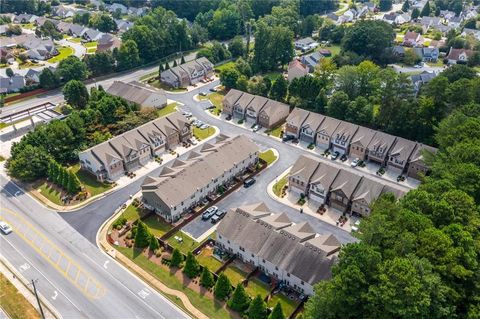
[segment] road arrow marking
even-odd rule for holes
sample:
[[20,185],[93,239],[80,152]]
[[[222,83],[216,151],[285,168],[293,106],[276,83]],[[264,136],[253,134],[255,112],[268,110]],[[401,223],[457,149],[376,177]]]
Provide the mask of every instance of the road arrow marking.
[[58,295],[58,293],[55,289],[54,294],[51,298],[54,300],[56,300],[56,299]]
[[108,259],[107,262],[106,260],[103,266],[106,270],[107,268],[107,264],[109,263]]

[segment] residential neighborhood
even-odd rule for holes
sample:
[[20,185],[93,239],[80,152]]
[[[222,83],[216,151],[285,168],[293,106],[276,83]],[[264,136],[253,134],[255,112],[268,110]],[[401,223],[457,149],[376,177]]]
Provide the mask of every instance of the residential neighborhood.
[[476,0],[322,0],[130,1],[122,0],[4,0],[0,16],[0,300],[0,318],[191,318],[204,319],[445,318],[474,319],[480,308],[479,248],[480,166],[478,159],[480,140],[480,3]]

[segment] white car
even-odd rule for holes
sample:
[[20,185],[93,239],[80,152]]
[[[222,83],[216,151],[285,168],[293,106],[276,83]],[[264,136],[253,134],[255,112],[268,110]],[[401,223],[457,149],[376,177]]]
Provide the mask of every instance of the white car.
[[192,145],[197,145],[198,143],[197,139],[194,137],[193,137],[189,140]]
[[355,158],[351,163],[351,167],[357,167],[360,161],[360,160],[359,158]]
[[13,230],[12,230],[11,226],[6,223],[2,221],[0,221],[0,230],[6,235],[10,234]]
[[207,129],[211,126],[207,124],[202,124],[199,128],[202,130]]
[[259,131],[260,130],[260,126],[257,124],[253,126],[252,131],[255,132]]

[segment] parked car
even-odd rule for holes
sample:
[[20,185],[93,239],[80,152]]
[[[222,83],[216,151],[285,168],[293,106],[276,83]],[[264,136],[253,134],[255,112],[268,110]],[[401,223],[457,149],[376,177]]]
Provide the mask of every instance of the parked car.
[[190,112],[189,112],[183,111],[185,112],[182,112],[184,116],[188,118],[193,116],[194,115]]
[[206,123],[201,122],[203,121],[198,120],[198,122],[194,125],[198,128],[202,127],[201,126],[205,124]]
[[335,152],[333,152],[335,153],[331,155],[331,160],[335,160],[334,161],[339,157],[340,153],[337,151]]
[[202,96],[206,96],[209,94],[207,92],[203,91],[204,92],[200,92],[199,95]]
[[226,215],[227,211],[217,211],[215,215],[211,218],[211,223],[214,224],[218,222],[220,220]]
[[247,188],[253,185],[256,181],[254,178],[250,178],[244,181],[244,187]]
[[212,92],[217,92],[217,89],[215,88],[210,88],[209,91]]
[[257,124],[255,124],[252,129],[253,132],[257,132],[260,128],[261,127]]
[[359,164],[360,160],[359,158],[355,158],[351,163],[351,167],[357,167]]
[[294,136],[288,135],[284,135],[282,139],[283,142],[288,142],[286,141],[294,140],[295,138]]
[[193,145],[197,145],[198,143],[197,139],[195,137],[191,137],[193,138],[189,139],[189,142]]
[[231,115],[227,115],[225,119],[228,121],[229,121],[233,118],[232,117]]
[[210,125],[203,123],[205,124],[202,124],[199,128],[203,130],[206,129],[207,129],[211,126]]
[[345,154],[343,154],[340,159],[343,163],[344,162],[348,159],[348,156]]
[[0,230],[6,235],[10,234],[13,231],[10,225],[9,226],[6,222],[0,221]]
[[213,207],[209,207],[206,211],[202,213],[202,220],[208,220],[213,216],[214,216],[218,209],[216,206],[211,206]]

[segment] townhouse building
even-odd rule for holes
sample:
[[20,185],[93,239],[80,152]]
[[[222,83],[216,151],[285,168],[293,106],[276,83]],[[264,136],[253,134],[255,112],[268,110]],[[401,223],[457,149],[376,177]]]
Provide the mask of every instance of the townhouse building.
[[137,81],[128,82],[128,83],[120,81],[114,81],[113,84],[105,91],[109,94],[121,97],[130,103],[137,104],[142,107],[162,108],[167,105],[167,98],[164,90],[158,90]]
[[330,149],[335,131],[342,121],[326,116],[318,128],[316,134],[316,146],[322,150],[326,150]]
[[173,88],[184,87],[195,84],[199,82],[204,79],[212,77],[214,73],[214,66],[209,60],[204,57],[202,57],[195,60],[190,61],[161,72],[160,77],[161,82]]
[[289,105],[273,100],[232,89],[224,96],[223,105],[223,113],[231,116],[235,118],[245,120],[247,123],[258,124],[263,127],[268,128],[272,128],[283,122],[289,114],[290,110]]
[[284,284],[301,293],[308,295],[313,295],[313,287],[316,283],[331,278],[331,267],[335,264],[341,245],[337,238],[330,234],[326,235],[316,234],[311,225],[306,222],[296,224],[291,221],[285,213],[279,214],[272,213],[263,202],[231,209],[226,215],[217,228],[217,245],[230,254],[235,255],[244,262],[259,268],[262,272],[279,282]]
[[314,144],[316,141],[316,134],[321,124],[325,119],[325,116],[315,113],[309,113],[308,117],[306,119],[303,123],[300,130],[300,137],[299,135],[300,140],[301,140],[305,142]]
[[349,153],[351,157],[360,159],[361,160],[365,160],[367,155],[368,146],[371,141],[374,137],[377,131],[361,126],[360,125],[352,139],[350,143],[350,151]]
[[293,138],[298,139],[300,134],[301,129],[304,122],[306,120],[310,113],[309,111],[299,108],[294,108],[294,109],[289,115],[286,120],[285,129],[285,135],[295,137]]
[[179,219],[191,209],[196,206],[208,196],[217,192],[219,187],[224,185],[243,173],[258,162],[259,148],[255,143],[242,134],[232,137],[222,135],[217,138],[216,143],[205,143],[198,152],[193,150],[185,160],[176,160],[168,167],[164,167],[158,176],[148,176],[144,181],[141,187],[144,204],[168,221],[175,221]]
[[396,140],[396,137],[382,132],[377,131],[373,138],[367,146],[368,152],[367,156],[368,160],[376,163],[382,166],[386,166],[387,157]]
[[418,142],[410,158],[407,171],[407,176],[419,179],[428,174],[429,168],[425,160],[425,156],[427,152],[432,155],[436,153],[437,149],[427,145],[419,143]]
[[109,180],[113,181],[128,172],[130,172],[146,164],[153,158],[187,140],[192,137],[191,128],[189,122],[184,116],[179,113],[174,113],[166,117],[159,118],[124,133],[79,153],[79,159],[81,168],[96,176],[97,180],[104,181]]
[[397,137],[394,145],[390,151],[387,160],[387,168],[400,174],[402,174],[406,167],[414,149],[415,149],[417,143],[403,138]]
[[339,152],[341,155],[349,153],[350,144],[352,139],[354,135],[358,129],[358,125],[352,124],[351,123],[342,121],[335,130],[333,134],[332,144],[332,148],[333,152]]

